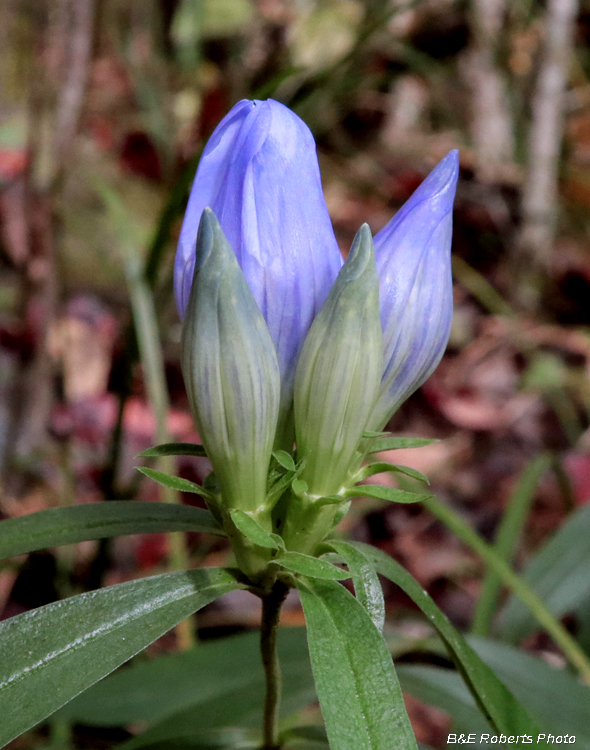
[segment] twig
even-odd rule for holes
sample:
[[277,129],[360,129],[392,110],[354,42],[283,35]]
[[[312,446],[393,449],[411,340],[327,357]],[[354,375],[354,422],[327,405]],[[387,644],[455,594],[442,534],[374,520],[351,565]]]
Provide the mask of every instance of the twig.
[[95,0],[69,0],[68,13],[70,17],[69,42],[66,56],[65,79],[59,93],[55,121],[54,140],[57,174],[61,172],[77,130],[83,106],[86,87],[89,75],[89,67],[91,55],[96,4]]
[[573,30],[579,7],[578,0],[549,0],[547,6],[544,51],[538,74],[532,107],[532,122],[530,131],[527,170],[522,196],[522,223],[515,247],[515,286],[513,292],[514,300],[527,310],[534,311],[541,296],[549,264],[551,250],[555,236],[557,214],[559,161],[563,132],[564,96],[573,41]]
[[512,162],[514,145],[513,138],[513,126],[504,77],[496,62],[500,37],[507,6],[506,0],[471,0],[471,30],[472,36],[471,47],[465,58],[463,68],[471,93],[472,114],[471,119],[472,138],[476,154],[478,175],[481,181],[495,181],[500,167]]

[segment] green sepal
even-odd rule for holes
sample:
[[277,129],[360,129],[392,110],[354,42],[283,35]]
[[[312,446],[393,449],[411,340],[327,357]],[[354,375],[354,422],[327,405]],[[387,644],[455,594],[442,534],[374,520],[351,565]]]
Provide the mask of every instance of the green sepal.
[[263,506],[266,499],[268,471],[275,438],[280,398],[280,375],[276,352],[269,330],[236,257],[211,209],[204,208],[197,233],[195,270],[182,330],[182,370],[191,409],[200,435],[219,482],[222,505],[227,509],[234,508],[254,512]]
[[421,502],[432,496],[429,494],[420,494],[381,485],[371,484],[361,485],[353,487],[346,491],[346,497],[370,497],[387,501],[406,504],[411,503]]
[[366,223],[357,233],[348,257],[332,287],[325,303],[313,322],[305,341],[297,365],[295,380],[294,403],[297,455],[308,460],[301,477],[308,483],[312,495],[330,495],[338,492],[345,481],[378,395],[383,368],[382,337],[379,307],[379,288],[372,235]]
[[310,577],[337,581],[347,579],[351,577],[350,573],[339,568],[326,561],[312,556],[297,552],[288,551],[281,554],[270,563],[272,565],[277,565],[289,571]]
[[428,477],[413,468],[400,465],[396,465],[385,462],[375,462],[362,467],[355,476],[355,481],[359,482],[373,475],[383,473],[400,473],[430,485]]
[[214,495],[202,486],[185,479],[156,470],[145,467],[134,467],[140,472],[151,479],[162,485],[173,489],[177,491],[198,494],[206,500],[214,500]]
[[[275,534],[271,534],[264,529],[251,515],[239,509],[234,509],[230,511],[230,516],[237,529],[252,543],[260,547],[276,550],[282,549],[282,539]],[[281,544],[276,540],[281,539]]]
[[172,442],[158,445],[147,449],[138,454],[135,458],[146,458],[170,456],[185,456],[208,457],[203,445],[184,442]]
[[390,432],[379,432],[367,430],[364,430],[362,434],[362,439],[370,439],[381,438],[387,436],[391,434]]
[[438,442],[440,441],[436,439],[427,439],[408,437],[384,437],[376,441],[367,452],[370,454],[385,451],[407,448],[418,448]]
[[283,450],[278,450],[273,452],[273,456],[278,463],[285,469],[289,471],[295,472],[296,466],[292,456],[287,452]]
[[[273,478],[276,479],[270,487],[267,493],[267,499],[266,503],[268,508],[273,508],[276,503],[285,492],[297,481],[299,476],[305,465],[305,461],[301,461],[297,466],[293,462],[294,471],[287,471],[287,473],[279,473],[275,476],[273,471]],[[307,485],[305,485],[306,489],[307,492]]]

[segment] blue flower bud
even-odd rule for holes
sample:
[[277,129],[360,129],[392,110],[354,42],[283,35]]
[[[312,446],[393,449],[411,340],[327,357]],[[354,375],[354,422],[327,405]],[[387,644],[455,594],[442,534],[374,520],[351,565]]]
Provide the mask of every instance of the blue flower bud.
[[379,279],[380,306],[383,335],[384,369],[379,397],[370,421],[369,429],[378,430],[384,426],[400,404],[425,381],[438,365],[448,342],[453,308],[451,268],[452,211],[459,169],[458,151],[453,150],[437,165],[394,217],[375,237],[376,262]]
[[195,260],[195,238],[203,209],[208,205],[213,210],[236,256],[266,322],[276,349],[281,376],[281,433],[292,404],[294,374],[300,350],[311,323],[323,304],[342,264],[341,258],[323,196],[315,145],[311,132],[299,117],[277,101],[243,101],[237,104],[221,122],[206,145],[196,174],[180,236],[175,266],[175,290],[179,313],[183,316],[188,302]]
[[182,370],[191,407],[200,435],[217,477],[221,494],[221,511],[236,508],[249,512],[265,525],[264,513],[270,530],[270,510],[265,507],[268,471],[278,414],[280,379],[276,355],[267,327],[234,255],[212,211],[207,208],[202,215],[196,245],[196,261],[194,277],[183,324],[182,345]]
[[382,375],[382,339],[379,315],[378,283],[373,242],[369,228],[365,223],[358,232],[347,260],[340,272],[321,311],[315,319],[304,344],[297,368],[295,383],[295,422],[298,459],[306,462],[299,478],[308,484],[310,494],[327,496],[338,493],[346,479],[376,400]]

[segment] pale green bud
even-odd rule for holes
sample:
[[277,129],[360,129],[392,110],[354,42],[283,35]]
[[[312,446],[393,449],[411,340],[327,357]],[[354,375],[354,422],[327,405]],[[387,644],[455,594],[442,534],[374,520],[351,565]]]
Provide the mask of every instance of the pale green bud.
[[202,215],[197,238],[195,271],[183,325],[182,340],[182,370],[191,407],[203,444],[212,463],[221,491],[221,511],[226,514],[233,507],[259,515],[259,521],[265,525],[266,514],[270,525],[270,509],[265,508],[267,477],[277,422],[280,390],[280,377],[276,353],[267,326],[234,254],[213,212],[206,208]]
[[377,397],[382,375],[382,338],[379,305],[378,283],[373,242],[368,225],[364,224],[357,234],[348,257],[335,282],[324,305],[314,321],[304,343],[296,370],[294,405],[298,460],[305,459],[305,465],[301,477],[307,484],[311,495],[331,495],[339,491],[346,479]]

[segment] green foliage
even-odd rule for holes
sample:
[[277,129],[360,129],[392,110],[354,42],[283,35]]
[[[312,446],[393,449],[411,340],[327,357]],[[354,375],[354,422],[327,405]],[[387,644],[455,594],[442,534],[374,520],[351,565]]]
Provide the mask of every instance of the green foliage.
[[46,510],[0,522],[0,559],[55,546],[128,534],[170,531],[189,531],[221,535],[226,535],[208,511],[192,507],[159,503],[146,503],[134,501],[118,501],[114,502],[92,503],[71,507]]
[[[162,657],[148,662],[135,664],[110,676],[75,699],[56,715],[70,721],[91,726],[122,726],[146,721],[149,727],[128,744],[132,746],[150,746],[159,742],[203,742],[228,725],[251,729],[260,725],[264,690],[264,675],[260,661],[258,632],[251,632],[200,644],[191,650]],[[288,628],[279,630],[278,649],[284,680],[284,688],[281,715],[286,717],[311,704],[317,698],[307,652],[305,630],[301,628]]]
[[206,499],[211,499],[214,495],[203,487],[191,481],[156,470],[145,467],[136,467],[138,471],[155,481],[163,486],[168,487],[177,491],[190,493],[199,495]]
[[155,446],[145,450],[138,454],[137,458],[146,457],[179,456],[185,456],[206,457],[207,455],[203,446],[199,444],[180,442],[174,443],[167,443]]
[[438,632],[464,679],[480,709],[497,733],[518,734],[535,734],[537,728],[525,709],[514,697],[477,655],[421,586],[401,565],[384,553],[368,545],[356,544],[374,564],[378,572],[398,585],[417,605],[427,617]]
[[414,448],[421,447],[438,442],[437,440],[432,440],[419,438],[403,437],[383,437],[375,441],[368,452],[369,453],[374,453],[405,448]]
[[162,575],[114,586],[54,603],[9,619],[0,624],[0,702],[3,719],[0,728],[0,743],[5,744],[45,718],[85,689],[109,673],[188,616],[225,593],[241,587],[232,574],[222,569],[211,568]]
[[[575,609],[577,605],[584,602],[590,593],[590,546],[588,542],[590,535],[590,505],[586,505],[574,512],[549,541],[530,562],[523,573],[523,578],[543,600],[549,610],[558,617]],[[509,601],[502,618],[501,637],[515,644],[537,627],[535,619],[525,605],[514,596]]]
[[346,497],[365,496],[398,503],[412,503],[421,502],[430,497],[430,494],[421,494],[398,489],[387,486],[371,484],[365,485],[358,485],[346,491]]
[[302,553],[291,551],[286,551],[279,555],[273,563],[292,572],[306,576],[327,580],[344,580],[350,578],[350,573],[339,568],[326,561]]
[[320,581],[300,581],[298,587],[306,619],[311,660],[318,694],[332,750],[391,750],[394,737],[396,750],[416,749],[417,745],[405,708],[401,691],[390,655],[380,634],[363,607],[349,592],[336,582]]

